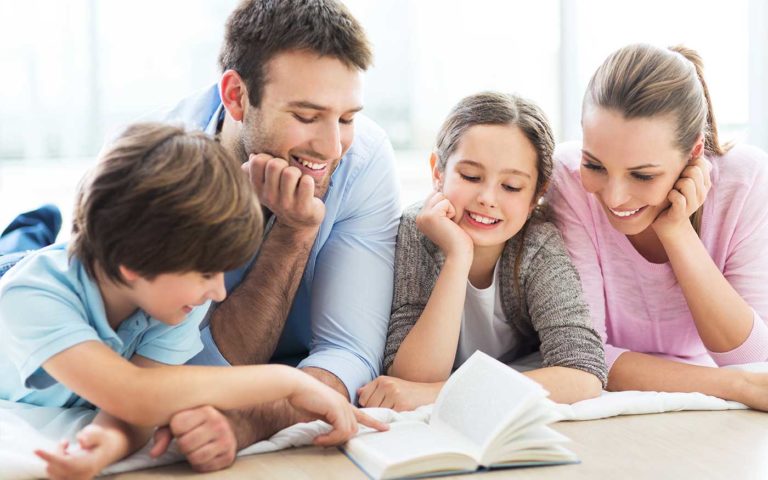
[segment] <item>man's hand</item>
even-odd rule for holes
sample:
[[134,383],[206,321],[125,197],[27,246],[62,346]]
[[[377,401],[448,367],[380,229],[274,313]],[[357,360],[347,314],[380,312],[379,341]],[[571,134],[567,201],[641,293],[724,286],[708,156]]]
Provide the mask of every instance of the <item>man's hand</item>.
[[314,228],[320,225],[324,217],[325,209],[323,202],[314,196],[315,192],[315,186],[314,179],[307,175],[302,175],[301,170],[288,164],[286,160],[263,154],[251,154],[248,161],[241,166],[248,175],[261,203],[274,213],[277,220],[284,225],[298,229],[307,228]]
[[414,410],[420,406],[434,403],[445,382],[427,383],[406,381],[402,379],[388,376],[380,376],[374,380],[358,390],[359,402],[362,407],[381,407],[388,408],[398,411],[409,411]]
[[35,454],[47,463],[47,468],[46,472],[51,480],[88,480],[93,478],[111,462],[107,460],[110,456],[109,451],[111,447],[110,433],[105,429],[97,425],[87,425],[76,436],[80,447],[79,451],[70,452],[68,442],[63,440],[55,453],[36,449]]
[[198,472],[210,472],[226,468],[232,465],[235,459],[237,451],[237,442],[233,430],[227,417],[215,408],[208,406],[204,406],[177,413],[171,420],[170,425],[157,430],[154,437],[154,445],[150,452],[151,457],[155,458],[163,454],[174,437],[180,450],[184,454],[191,467]]

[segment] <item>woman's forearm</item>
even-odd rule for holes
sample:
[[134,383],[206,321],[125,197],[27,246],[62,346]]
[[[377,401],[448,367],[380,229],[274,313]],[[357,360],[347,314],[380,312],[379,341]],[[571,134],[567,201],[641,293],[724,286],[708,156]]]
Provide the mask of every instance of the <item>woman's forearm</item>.
[[726,352],[741,346],[752,331],[754,318],[753,310],[727,280],[715,264],[693,228],[688,224],[684,229],[666,238],[660,237],[672,267],[690,310],[700,337],[707,349],[714,352]]

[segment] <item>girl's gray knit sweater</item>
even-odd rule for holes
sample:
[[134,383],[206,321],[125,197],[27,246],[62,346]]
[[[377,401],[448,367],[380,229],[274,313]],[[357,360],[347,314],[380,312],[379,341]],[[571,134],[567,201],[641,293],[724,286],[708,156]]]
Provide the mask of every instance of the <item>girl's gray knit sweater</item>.
[[[508,322],[518,337],[520,357],[540,348],[544,367],[555,366],[570,367],[594,374],[606,386],[607,372],[602,341],[592,326],[588,308],[583,298],[579,277],[569,258],[559,231],[552,223],[537,219],[531,221],[525,235],[519,271],[520,295],[515,288],[514,275],[515,258],[521,236],[520,232],[507,242],[501,257],[499,277],[502,308]],[[432,292],[445,259],[439,248],[418,230],[415,219],[421,208],[420,203],[407,208],[401,219],[396,247],[393,302],[384,355],[384,372],[388,371],[402,342],[422,313]]]

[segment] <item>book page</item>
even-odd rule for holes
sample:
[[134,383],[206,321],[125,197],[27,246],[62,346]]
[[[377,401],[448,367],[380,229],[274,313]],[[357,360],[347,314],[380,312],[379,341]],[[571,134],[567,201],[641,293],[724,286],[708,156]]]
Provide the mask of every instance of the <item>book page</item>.
[[476,460],[467,450],[474,447],[459,435],[437,433],[427,424],[420,422],[398,422],[390,425],[390,430],[385,432],[373,432],[360,435],[351,439],[342,448],[355,462],[373,478],[389,477],[387,473],[394,470],[406,475],[430,471],[453,471],[474,470],[478,465]]
[[484,449],[503,428],[538,402],[547,396],[547,392],[537,383],[485,354],[478,351],[473,354],[447,381],[437,399],[430,423],[436,427],[448,427],[463,435],[480,449]]

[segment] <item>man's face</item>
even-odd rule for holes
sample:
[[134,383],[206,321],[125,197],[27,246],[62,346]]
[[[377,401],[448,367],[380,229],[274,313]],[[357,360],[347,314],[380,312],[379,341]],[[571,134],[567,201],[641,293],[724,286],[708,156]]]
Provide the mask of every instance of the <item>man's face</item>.
[[290,51],[279,54],[268,62],[261,104],[258,108],[249,105],[245,108],[240,144],[245,161],[250,153],[265,153],[282,158],[315,180],[315,196],[321,198],[325,195],[333,172],[352,143],[354,135],[354,117],[362,108],[362,72],[331,57],[320,57],[314,53],[299,51]]

